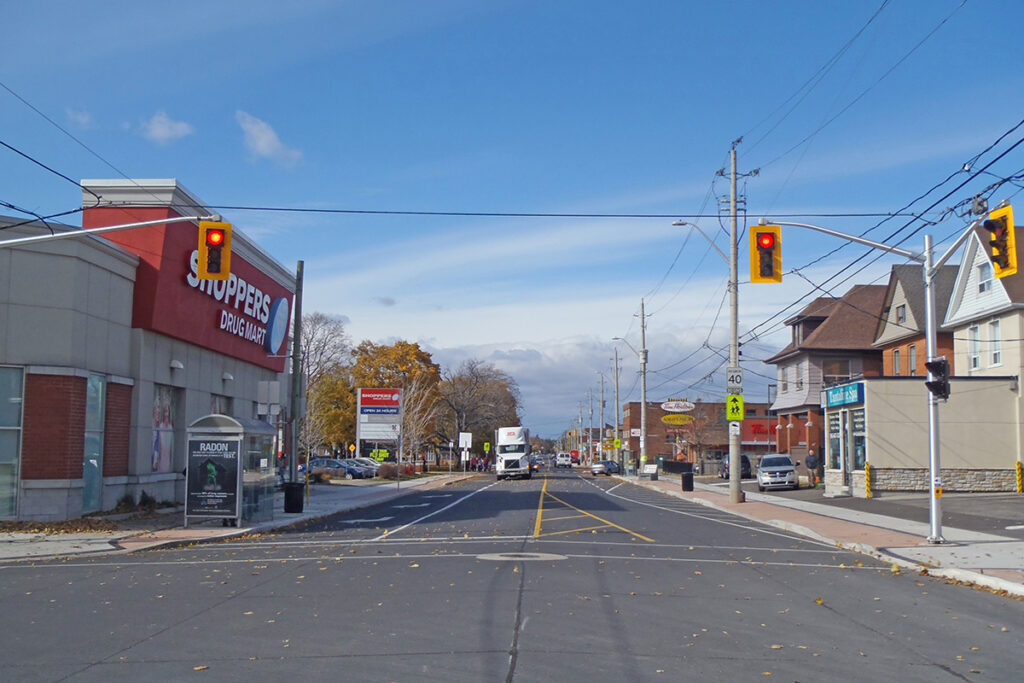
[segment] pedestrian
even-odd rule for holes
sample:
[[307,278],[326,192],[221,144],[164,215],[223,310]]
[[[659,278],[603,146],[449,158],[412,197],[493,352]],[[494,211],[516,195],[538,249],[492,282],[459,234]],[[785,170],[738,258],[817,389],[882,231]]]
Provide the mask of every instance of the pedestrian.
[[809,472],[809,484],[812,488],[816,486],[817,482],[817,475],[818,459],[813,449],[810,449],[805,462]]

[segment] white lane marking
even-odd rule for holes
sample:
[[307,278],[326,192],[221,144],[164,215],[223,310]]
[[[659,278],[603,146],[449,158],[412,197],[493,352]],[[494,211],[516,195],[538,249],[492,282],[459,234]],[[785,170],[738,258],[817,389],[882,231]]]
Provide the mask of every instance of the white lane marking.
[[474,491],[473,491],[444,507],[430,513],[409,523],[392,530],[387,531],[372,540],[379,541],[395,534],[411,526],[449,509],[463,502],[473,496],[498,484],[495,482]]
[[387,516],[376,519],[365,519],[343,520],[339,520],[343,523],[349,524],[362,523],[371,523],[382,522],[387,521],[394,518],[393,516]]
[[1008,530],[1019,530],[1024,529],[1024,525],[1013,525],[1011,526],[1006,526],[1005,529]]
[[431,503],[424,503],[420,504],[398,505],[392,506],[392,509],[402,509],[417,508],[428,507]]
[[448,498],[452,497],[453,494],[437,494],[435,495],[430,495],[422,496],[425,498]]
[[[613,497],[626,501],[672,513],[730,526],[749,531],[813,544],[834,549],[834,546],[802,536],[777,532],[703,515],[687,512],[642,501],[611,493],[610,489],[606,491],[592,482],[587,482],[596,488]],[[715,511],[733,516],[739,516],[732,512],[717,510]],[[700,503],[681,501],[696,505]]]

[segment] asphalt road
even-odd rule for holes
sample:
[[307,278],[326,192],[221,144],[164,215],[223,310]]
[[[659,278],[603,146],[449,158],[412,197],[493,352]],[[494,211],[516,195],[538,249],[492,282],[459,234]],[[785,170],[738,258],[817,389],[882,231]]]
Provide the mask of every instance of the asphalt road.
[[917,575],[893,572],[876,561],[612,479],[559,471],[529,480],[499,482],[486,474],[440,490],[425,491],[272,535],[111,558],[0,566],[4,629],[0,630],[0,676],[4,681],[229,680],[490,681],[575,681],[780,680],[1018,680],[1024,603]]

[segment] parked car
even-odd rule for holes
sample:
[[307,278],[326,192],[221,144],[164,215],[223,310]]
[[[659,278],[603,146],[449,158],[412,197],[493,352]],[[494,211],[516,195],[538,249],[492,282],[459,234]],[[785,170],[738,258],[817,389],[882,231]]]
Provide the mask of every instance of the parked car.
[[353,478],[374,478],[377,474],[378,467],[375,468],[364,464],[352,458],[347,459],[340,459],[340,462],[347,467],[354,468],[359,473]]
[[591,472],[593,476],[597,476],[599,474],[604,474],[607,476],[611,476],[611,474],[621,474],[621,470],[619,465],[617,462],[610,460],[595,461],[591,466]]
[[799,488],[799,480],[796,467],[800,464],[798,460],[795,464],[788,455],[780,454],[767,454],[762,457],[757,470],[757,478],[758,488],[761,492],[768,488],[791,488],[795,490]]
[[353,461],[373,470],[376,476],[377,471],[379,471],[381,464],[380,462],[370,458],[362,457],[351,458]]
[[315,476],[318,470],[325,470],[333,478],[355,479],[360,478],[372,478],[372,474],[368,474],[370,470],[338,459],[328,458],[312,458],[309,462],[309,469],[311,477]]
[[[747,455],[741,453],[741,479],[752,477],[752,471],[750,461]],[[728,456],[725,456],[719,471],[719,477],[723,479],[730,479],[729,466],[729,461]]]

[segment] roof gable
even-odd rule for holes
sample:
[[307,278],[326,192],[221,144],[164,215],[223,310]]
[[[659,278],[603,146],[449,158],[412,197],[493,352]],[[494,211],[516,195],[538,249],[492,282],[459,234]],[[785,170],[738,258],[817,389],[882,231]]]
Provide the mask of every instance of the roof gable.
[[[966,243],[946,315],[941,324],[945,327],[953,327],[960,326],[980,318],[984,318],[1008,309],[1015,305],[1007,286],[1017,289],[1024,287],[1024,278],[1021,273],[998,279],[994,278],[987,282],[985,290],[981,288],[982,282],[979,276],[983,266],[991,263],[981,235],[975,230],[971,234]],[[1024,290],[1019,294],[1024,296]]]

